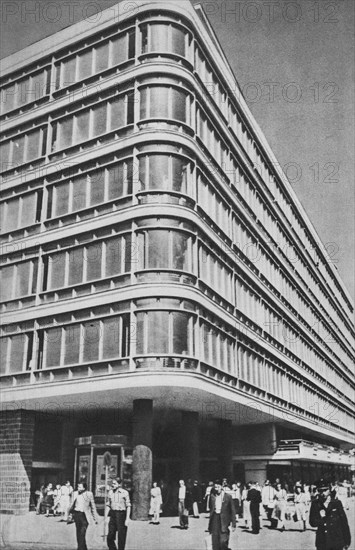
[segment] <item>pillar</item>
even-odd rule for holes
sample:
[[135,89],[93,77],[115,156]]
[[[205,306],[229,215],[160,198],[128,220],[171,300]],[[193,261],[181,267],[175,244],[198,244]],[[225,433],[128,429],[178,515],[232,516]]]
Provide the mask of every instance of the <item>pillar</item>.
[[219,439],[220,443],[219,446],[219,450],[220,474],[222,478],[226,477],[229,482],[233,482],[233,435],[232,420],[219,420],[218,423]]
[[33,411],[17,410],[15,411],[4,411],[0,413],[0,469],[1,473],[0,486],[0,513],[20,515],[29,511],[32,462],[34,439],[34,415]]
[[186,482],[188,479],[195,480],[199,480],[200,447],[199,436],[199,416],[197,412],[190,412],[184,411],[182,414],[181,438],[182,448],[182,477]]
[[148,399],[141,399],[133,401],[133,424],[132,437],[133,451],[132,474],[133,495],[132,510],[132,519],[137,520],[148,520],[148,515],[150,504],[150,492],[152,484],[152,443],[153,421],[153,401]]

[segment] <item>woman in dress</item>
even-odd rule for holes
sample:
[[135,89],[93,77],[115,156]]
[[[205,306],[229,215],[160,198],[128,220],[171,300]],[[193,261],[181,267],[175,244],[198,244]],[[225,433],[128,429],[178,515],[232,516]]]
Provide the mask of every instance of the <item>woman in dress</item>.
[[62,516],[63,521],[68,521],[69,509],[71,505],[71,500],[73,493],[73,488],[70,483],[70,481],[66,481],[66,483],[62,485],[61,489],[61,493],[60,508]]
[[53,510],[54,502],[54,494],[53,487],[52,483],[48,483],[44,491],[44,497],[42,503],[42,507],[45,509],[46,513],[46,517],[48,517],[50,512],[48,511]]
[[159,518],[161,510],[162,504],[162,502],[161,489],[158,487],[157,482],[153,482],[153,485],[151,490],[151,494],[150,509],[149,514],[154,516],[153,517],[152,522],[154,524],[159,524]]
[[247,485],[243,488],[241,496],[242,504],[243,516],[245,527],[251,530],[251,518],[250,507],[250,503],[247,499],[248,492],[251,487],[251,483],[247,483]]
[[282,487],[281,483],[277,483],[276,489],[274,497],[275,501],[275,505],[273,513],[273,517],[280,522],[278,526],[283,532],[285,529],[285,517],[287,506],[287,494],[286,490]]
[[302,522],[303,526],[303,531],[307,530],[306,529],[307,506],[307,498],[306,494],[302,490],[301,485],[296,485],[294,494],[295,512],[295,521]]

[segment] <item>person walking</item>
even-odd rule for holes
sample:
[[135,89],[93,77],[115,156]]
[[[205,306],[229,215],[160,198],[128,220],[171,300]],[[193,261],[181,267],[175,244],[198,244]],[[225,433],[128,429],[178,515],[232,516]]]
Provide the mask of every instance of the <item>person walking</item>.
[[250,503],[250,510],[251,520],[252,534],[258,534],[260,530],[260,514],[261,492],[257,488],[255,482],[253,482],[249,490],[247,495],[247,499]]
[[274,495],[275,497],[275,488],[271,485],[269,480],[266,480],[262,488],[261,495],[262,501],[262,505],[266,514],[267,520],[270,521],[270,525],[272,526],[272,515],[275,504]]
[[274,499],[275,499],[275,505],[273,513],[273,517],[280,522],[279,528],[280,526],[281,531],[285,531],[285,525],[287,502],[287,494],[286,490],[282,487],[281,483],[277,483]]
[[45,487],[46,486],[42,485],[39,487],[41,488],[36,491],[36,495],[38,496],[36,506],[36,514],[39,515],[42,513],[44,496],[45,496]]
[[69,510],[71,505],[71,501],[73,494],[73,488],[70,483],[70,481],[66,481],[66,483],[61,486],[60,510],[61,511],[62,519],[63,521],[67,521],[68,519]]
[[189,526],[189,509],[192,503],[192,497],[191,492],[185,484],[184,480],[179,480],[178,503],[178,508],[180,528],[187,530]]
[[351,536],[347,518],[341,501],[335,497],[335,491],[331,491],[330,485],[321,481],[318,487],[318,496],[312,501],[311,506],[309,520],[310,525],[317,528],[315,543],[317,550],[341,550],[346,549],[350,546],[351,540]]
[[151,491],[151,495],[149,515],[153,515],[152,522],[154,524],[159,524],[159,518],[161,510],[162,504],[162,497],[161,490],[158,486],[157,482],[153,482],[153,485]]
[[46,513],[45,512],[46,517],[49,517],[49,511],[53,511],[54,501],[54,494],[53,487],[52,483],[48,483],[44,491],[44,495],[42,503],[42,507],[45,509]]
[[[112,481],[111,489],[108,494],[108,499],[106,504],[109,520],[107,540],[108,550],[124,550],[127,536],[127,529],[130,519],[131,504],[129,494],[127,490],[123,489],[121,477]],[[117,548],[115,542],[116,538],[117,533]]]
[[306,494],[302,490],[302,485],[296,485],[294,492],[295,514],[295,521],[302,522],[303,526],[303,531],[306,531],[306,516],[307,502],[307,498]]
[[247,499],[248,492],[251,487],[250,483],[249,483],[243,488],[242,493],[242,509],[244,524],[246,528],[251,529],[251,522],[250,507],[250,503]]
[[240,511],[241,505],[241,485],[239,481],[238,483],[234,483],[232,484],[231,493],[236,514],[236,520],[238,521],[240,513],[242,512]]
[[86,539],[86,534],[87,528],[91,520],[91,516],[94,520],[95,524],[98,524],[98,516],[94,500],[93,493],[87,490],[87,486],[86,483],[79,482],[77,486],[77,491],[74,492],[73,501],[70,512],[73,516],[76,527],[77,546],[77,550],[87,550]]
[[193,517],[195,518],[199,518],[199,505],[201,501],[202,497],[202,494],[201,489],[197,480],[195,480],[193,484],[191,494],[192,492],[192,501]]
[[236,516],[232,496],[222,489],[222,483],[217,479],[214,484],[214,492],[210,498],[210,518],[208,528],[208,530],[212,537],[212,550],[228,550],[229,538],[230,534],[229,528],[230,524],[233,532],[236,527]]

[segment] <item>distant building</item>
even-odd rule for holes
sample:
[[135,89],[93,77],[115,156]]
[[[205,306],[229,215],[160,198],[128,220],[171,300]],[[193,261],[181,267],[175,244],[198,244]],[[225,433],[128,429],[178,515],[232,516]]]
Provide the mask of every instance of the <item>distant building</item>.
[[354,446],[354,332],[351,300],[312,226],[248,108],[217,39],[201,8],[186,2],[142,1],[130,13],[117,6],[117,18],[110,7],[95,23],[86,20],[65,29],[3,60],[2,168],[2,293],[1,316],[2,448],[1,511],[21,513],[29,509],[30,493],[46,480],[85,479],[99,499],[105,482],[104,451],[111,451],[110,475],[121,473],[132,486],[135,519],[147,517],[147,493],[152,478],[171,483],[182,477],[207,481],[217,475],[233,479],[262,481],[266,478],[311,481],[323,476],[348,477],[351,458],[347,451]]

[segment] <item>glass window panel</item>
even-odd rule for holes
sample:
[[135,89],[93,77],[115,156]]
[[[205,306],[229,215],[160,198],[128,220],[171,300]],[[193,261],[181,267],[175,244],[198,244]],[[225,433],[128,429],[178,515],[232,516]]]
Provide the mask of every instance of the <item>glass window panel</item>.
[[97,136],[105,133],[107,128],[107,104],[105,103],[93,109],[93,136]]
[[29,101],[34,101],[44,96],[46,92],[45,78],[46,74],[44,70],[42,72],[35,75],[31,78],[30,87],[29,92],[30,90],[30,94]]
[[125,263],[124,268],[125,272],[129,272],[131,269],[132,262],[136,262],[137,259],[132,248],[131,235],[129,234],[124,237],[124,253]]
[[76,58],[74,57],[70,59],[63,62],[62,63],[61,68],[62,80],[61,78],[62,86],[64,87],[68,86],[76,82]]
[[15,291],[15,296],[19,297],[27,295],[29,291],[30,266],[30,262],[24,262],[17,265],[17,271]]
[[116,65],[121,63],[127,60],[127,34],[123,34],[118,37],[112,40],[112,65]]
[[80,54],[78,58],[78,79],[81,80],[90,76],[91,76],[92,72],[92,48],[84,53]]
[[32,261],[33,267],[32,284],[30,290],[30,291],[32,294],[36,293],[37,287],[38,268],[38,260],[34,260]]
[[7,361],[7,352],[9,344],[9,338],[1,338],[0,341],[0,375],[4,375],[6,373]]
[[39,130],[28,134],[27,141],[26,161],[30,161],[36,158],[40,155],[39,144],[40,146],[40,132]]
[[29,77],[28,77],[23,80],[19,82],[18,83],[18,87],[17,106],[21,106],[32,100],[31,95],[30,93],[29,95],[30,87],[30,81]]
[[121,245],[122,237],[117,237],[107,241],[106,248],[106,276],[109,276],[121,273]]
[[27,226],[35,223],[36,217],[37,197],[35,193],[23,196],[22,198],[21,221],[20,226]]
[[186,235],[176,232],[172,232],[173,242],[173,268],[181,270],[189,270],[188,245],[188,239]]
[[48,330],[45,332],[46,344],[46,360],[45,364],[47,368],[50,367],[59,366],[61,358],[61,347],[62,333],[62,329],[58,327]]
[[10,168],[10,142],[7,142],[0,145],[0,153],[1,171],[4,171]]
[[120,127],[124,126],[126,122],[125,119],[125,105],[124,98],[120,97],[110,102],[111,111],[110,122],[110,129],[113,130]]
[[172,172],[173,186],[173,190],[177,192],[186,193],[187,191],[187,183],[188,167],[188,163],[182,159],[173,157],[172,160]]
[[103,169],[90,173],[89,177],[90,193],[90,205],[98,204],[104,201],[105,183],[105,173]]
[[106,43],[96,47],[95,69],[96,73],[100,72],[104,70],[108,67],[108,60],[109,62],[108,55],[109,53],[108,42]]
[[72,211],[76,211],[82,209],[86,207],[87,180],[87,176],[83,176],[73,180],[73,202]]
[[50,278],[48,288],[49,290],[59,288],[64,286],[65,274],[66,252],[60,252],[62,253],[54,254],[49,256],[50,272]]
[[0,281],[0,300],[3,301],[11,300],[13,295],[12,289],[14,273],[14,266],[9,266],[7,267],[3,267],[0,272],[1,276]]
[[25,137],[23,136],[14,140],[13,139],[13,144],[12,163],[15,165],[20,164],[24,161],[24,157]]
[[148,231],[148,263],[147,268],[169,268],[169,232],[162,230],[155,231]]
[[119,343],[120,335],[120,317],[113,317],[115,318],[103,319],[103,359],[109,358],[120,357],[120,341]]
[[169,114],[168,110],[169,102],[169,96],[168,92],[169,92],[168,88],[162,87],[155,87],[150,89],[150,117],[161,118],[159,117],[168,118]]
[[99,321],[93,321],[84,325],[83,358],[85,362],[90,361],[94,361],[98,360],[99,354],[100,330],[100,325]]
[[72,144],[73,124],[73,119],[71,116],[71,118],[59,122],[58,124],[59,128],[58,127],[59,133],[59,149],[63,148],[68,147]]
[[150,32],[151,40],[150,51],[154,51],[165,52],[170,50],[169,45],[168,37],[169,29],[169,25],[159,24],[152,24],[150,27]]
[[11,110],[15,107],[16,101],[16,85],[14,84],[4,88],[1,92],[1,113],[5,113]]
[[102,243],[101,242],[97,243],[90,244],[86,249],[85,258],[87,271],[86,280],[89,281],[100,278],[101,276],[102,249]]
[[55,198],[55,211],[54,216],[59,216],[68,213],[69,207],[69,182],[59,185],[54,188]]
[[140,91],[140,119],[143,119],[148,117],[148,89],[146,88],[141,90]]
[[131,59],[134,57],[135,57],[135,29],[131,29],[128,33],[128,58]]
[[83,252],[84,250],[82,246],[81,248],[76,248],[69,251],[69,280],[68,285],[72,285],[80,283],[83,281]]
[[131,194],[132,193],[133,175],[133,160],[128,160],[126,163],[126,188],[127,194]]
[[112,200],[123,195],[123,185],[124,171],[124,167],[123,162],[115,165],[108,168],[108,174],[109,196],[109,200]]
[[75,116],[76,121],[75,136],[74,134],[75,143],[78,143],[87,139],[88,139],[89,135],[89,114],[91,114],[87,111],[88,112],[83,112]]
[[190,353],[189,348],[189,340],[188,335],[189,327],[188,316],[184,313],[176,312],[172,312],[173,322],[173,353],[182,354],[186,354]]
[[136,350],[138,354],[142,354],[145,353],[146,346],[144,328],[144,320],[148,318],[147,317],[145,313],[137,313],[136,316],[136,346],[137,346]]
[[178,120],[185,122],[187,121],[186,112],[186,95],[178,90],[172,88],[171,93],[172,91],[172,118]]
[[168,353],[169,349],[169,312],[165,311],[149,311],[148,314],[148,332],[147,353]]
[[26,342],[26,336],[23,334],[22,334],[11,337],[11,348],[10,353],[9,372],[12,373],[22,371],[23,367],[24,355],[25,346]]
[[7,206],[6,225],[5,229],[6,231],[10,231],[17,228],[18,227],[19,207],[19,200],[18,198],[9,201]]
[[142,53],[146,53],[148,50],[148,26],[149,25],[145,24],[141,26],[141,35]]
[[171,187],[169,180],[169,157],[166,155],[153,155],[149,157],[149,189],[170,189]]
[[172,51],[177,54],[183,56],[185,56],[185,33],[181,30],[173,26],[171,27],[172,43]]
[[149,157],[140,157],[139,160],[139,177],[140,189],[141,191],[145,190],[148,186],[147,177],[147,168],[146,170],[147,162],[147,158]]
[[71,325],[73,326],[68,326],[64,328],[65,334],[65,349],[64,364],[68,365],[69,364],[74,364],[79,362],[80,344],[80,325]]

